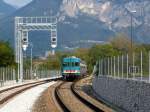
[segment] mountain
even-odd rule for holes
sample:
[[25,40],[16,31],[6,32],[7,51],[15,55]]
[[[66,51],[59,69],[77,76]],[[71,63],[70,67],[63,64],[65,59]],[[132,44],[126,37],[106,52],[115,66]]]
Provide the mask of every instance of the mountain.
[[[62,49],[62,47],[67,45],[71,46],[71,43],[81,40],[86,42],[86,40],[105,41],[112,37],[117,33],[123,32],[130,35],[130,22],[131,14],[133,17],[133,21],[134,41],[146,42],[150,43],[150,15],[149,16],[150,10],[150,0],[138,0],[134,1],[128,0],[34,0],[24,7],[19,9],[8,17],[0,21],[0,38],[3,39],[8,40],[14,43],[14,32],[14,16],[48,16],[53,15],[57,16],[58,20],[58,48]],[[33,42],[34,46],[34,50],[36,51],[36,54],[44,53],[46,50],[50,49],[50,32],[29,32],[29,40]],[[132,13],[132,10],[136,10],[135,14]],[[79,47],[80,45],[75,46]]]
[[0,0],[0,18],[1,18],[14,12],[16,9],[10,5],[6,3],[2,0]]
[[[85,14],[89,16],[91,16],[100,21],[104,23],[109,30],[116,32],[124,32],[129,34],[130,33],[131,21],[131,15],[133,18],[133,28],[134,32],[135,40],[141,42],[149,42],[150,44],[150,39],[149,35],[150,29],[150,1],[148,0],[63,0],[62,11],[68,16],[74,18],[81,14]],[[136,13],[131,12],[133,11],[136,11]]]

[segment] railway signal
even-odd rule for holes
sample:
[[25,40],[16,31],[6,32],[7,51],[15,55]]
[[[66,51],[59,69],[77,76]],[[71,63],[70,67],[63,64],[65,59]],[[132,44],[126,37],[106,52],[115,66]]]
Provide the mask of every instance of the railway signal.
[[51,35],[50,44],[51,42],[51,46],[53,49],[53,53],[54,51],[53,55],[55,53],[55,49],[57,46],[57,18],[55,17],[15,17],[15,49],[16,59],[16,63],[18,63],[18,77],[20,81],[23,81],[23,53],[22,49],[25,50],[27,49],[29,43],[28,42],[28,32],[31,31],[46,31],[44,30],[50,31]]

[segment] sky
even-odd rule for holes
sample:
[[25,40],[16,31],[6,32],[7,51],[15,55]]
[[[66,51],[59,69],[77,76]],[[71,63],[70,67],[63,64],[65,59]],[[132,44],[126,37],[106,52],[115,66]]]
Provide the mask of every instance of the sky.
[[32,1],[33,0],[4,0],[5,2],[16,7],[21,7]]

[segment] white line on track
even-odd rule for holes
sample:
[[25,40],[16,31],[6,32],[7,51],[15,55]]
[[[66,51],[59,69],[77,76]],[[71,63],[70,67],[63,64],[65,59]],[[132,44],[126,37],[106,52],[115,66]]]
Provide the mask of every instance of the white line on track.
[[0,107],[0,112],[30,112],[32,111],[32,107],[37,98],[41,95],[40,94],[50,86],[56,83],[56,82],[53,81],[53,82],[48,83],[40,85],[36,87],[30,89],[26,91],[21,94],[18,95],[11,100],[5,105],[1,108]]

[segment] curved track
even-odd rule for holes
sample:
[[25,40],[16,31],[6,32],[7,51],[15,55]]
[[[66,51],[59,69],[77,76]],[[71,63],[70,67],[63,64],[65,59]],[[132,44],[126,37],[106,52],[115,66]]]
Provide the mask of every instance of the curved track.
[[55,88],[55,97],[62,110],[65,112],[70,112],[70,110],[64,103],[61,97],[61,95],[59,91],[59,90],[61,87],[65,82],[62,82],[60,85]]
[[[87,112],[89,111],[102,112],[104,111],[100,109],[93,104],[88,101],[81,96],[76,92],[75,83],[77,82],[73,82],[70,84],[68,84],[70,87],[66,88],[70,91],[72,92],[68,92],[72,94],[72,96],[74,96],[76,100],[79,100],[77,101],[81,103],[79,104],[76,104],[77,103],[72,103],[73,101],[74,102],[72,97],[72,101],[70,103],[74,106],[76,106],[73,110],[72,106],[69,105],[69,102],[68,105],[64,99],[65,99],[67,98],[63,98],[65,93],[62,91],[65,91],[60,89],[66,89],[65,85],[64,87],[65,83],[67,86],[67,83],[71,83],[69,82],[62,82],[60,85],[55,88],[55,96],[57,100],[57,101],[64,112],[70,112],[75,111],[76,108],[77,107],[79,108],[79,106],[81,109],[81,111],[84,110],[86,112],[86,109],[87,109]],[[82,105],[79,105],[81,104],[85,106],[84,107],[86,106],[88,108],[83,108],[83,107],[81,108],[80,106]],[[68,88],[69,88],[71,89],[69,90]],[[70,96],[69,94],[68,96]]]
[[102,110],[90,102],[85,99],[81,96],[80,96],[76,90],[75,85],[76,82],[71,85],[71,90],[76,97],[85,104],[93,110],[93,111],[98,112],[103,112],[103,110]]

